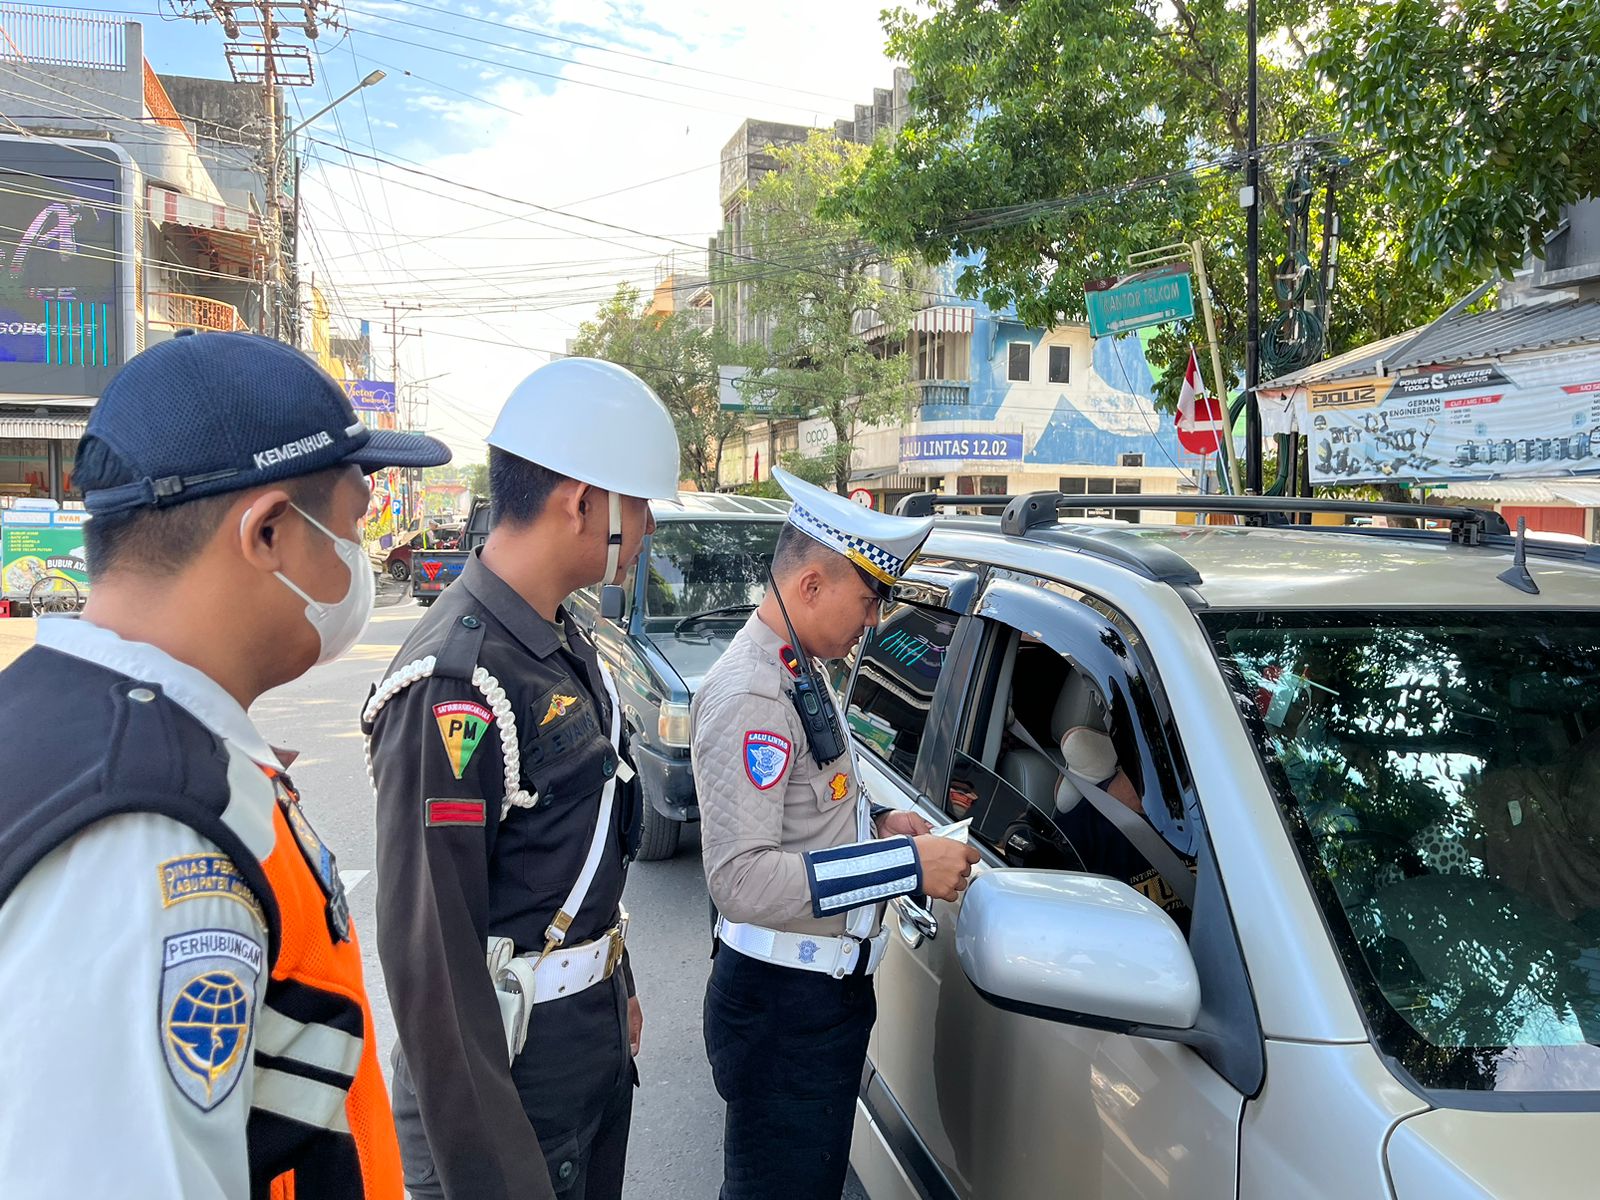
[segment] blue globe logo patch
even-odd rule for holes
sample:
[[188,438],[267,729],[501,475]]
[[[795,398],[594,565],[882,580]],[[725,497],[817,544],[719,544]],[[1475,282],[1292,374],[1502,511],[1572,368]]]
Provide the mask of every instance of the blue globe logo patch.
[[232,971],[214,970],[198,976],[183,986],[170,1006],[165,1024],[169,1060],[187,1073],[203,1088],[205,1107],[220,1100],[235,1077],[249,1039],[253,999],[249,990]]

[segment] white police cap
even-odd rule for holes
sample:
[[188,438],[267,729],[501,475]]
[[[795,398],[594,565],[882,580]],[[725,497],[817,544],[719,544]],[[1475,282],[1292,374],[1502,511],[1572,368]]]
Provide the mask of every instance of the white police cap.
[[930,534],[934,518],[906,518],[869,509],[836,494],[803,481],[783,469],[774,468],[772,476],[793,502],[787,521],[818,542],[844,556],[873,579],[885,594],[906,569]]

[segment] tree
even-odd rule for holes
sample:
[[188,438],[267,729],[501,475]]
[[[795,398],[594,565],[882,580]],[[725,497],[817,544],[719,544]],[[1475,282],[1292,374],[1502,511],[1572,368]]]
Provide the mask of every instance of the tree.
[[465,484],[473,496],[482,499],[487,499],[489,495],[489,482],[487,461],[480,461],[465,465],[461,468],[460,475],[461,482]]
[[849,490],[851,454],[857,435],[868,426],[905,417],[912,399],[909,366],[903,347],[918,300],[906,283],[914,265],[908,255],[881,252],[863,238],[859,221],[852,216],[823,211],[822,200],[862,168],[865,149],[818,131],[805,142],[774,152],[779,167],[761,178],[746,198],[749,254],[728,273],[729,281],[749,283],[751,312],[771,324],[767,363],[750,381],[795,414],[825,417],[833,425],[832,480],[841,495]]
[[[988,5],[935,0],[925,11],[893,10],[885,16],[891,55],[908,61],[916,78],[910,118],[898,135],[875,145],[860,176],[839,191],[830,206],[859,220],[869,237],[936,263],[958,263],[957,289],[998,309],[1014,304],[1022,320],[1041,327],[1084,318],[1084,282],[1127,273],[1130,253],[1203,237],[1226,370],[1236,387],[1242,376],[1245,329],[1244,215],[1237,200],[1247,142],[1245,6],[1214,0],[1024,0]],[[1414,240],[1418,218],[1379,189],[1373,169],[1332,139],[1340,125],[1333,98],[1307,66],[1310,51],[1301,39],[1315,8],[1308,0],[1260,0],[1260,103],[1263,329],[1276,322],[1272,266],[1285,251],[1284,185],[1297,166],[1320,183],[1335,178],[1344,241],[1325,351],[1333,353],[1430,319],[1472,283],[1468,269],[1399,252]],[[1168,365],[1156,396],[1168,408],[1174,404],[1190,343],[1204,340],[1199,320],[1165,327],[1150,345],[1151,360]],[[1320,241],[1320,203],[1311,222],[1311,248]]]
[[1344,130],[1359,151],[1374,158],[1379,186],[1392,204],[1415,215],[1406,252],[1421,264],[1452,260],[1482,274],[1496,268],[1508,277],[1559,225],[1562,207],[1600,192],[1600,7],[1593,3],[1551,3],[1546,0],[1454,0],[1450,3],[1383,2],[1334,4],[1313,63],[1336,87]]
[[583,324],[572,344],[572,354],[614,362],[638,374],[657,394],[673,418],[678,435],[682,473],[704,491],[716,490],[725,441],[741,427],[741,413],[720,407],[718,363],[732,355],[724,337],[716,331],[703,329],[687,313],[649,313],[637,290],[625,284],[600,307],[594,319]]

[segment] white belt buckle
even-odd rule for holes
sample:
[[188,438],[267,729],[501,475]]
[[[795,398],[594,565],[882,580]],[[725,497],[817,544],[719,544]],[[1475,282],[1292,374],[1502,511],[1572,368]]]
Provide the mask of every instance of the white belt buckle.
[[848,934],[840,934],[837,940],[834,966],[830,973],[833,978],[841,979],[850,973],[856,964],[856,956],[861,952],[862,944],[859,940]]

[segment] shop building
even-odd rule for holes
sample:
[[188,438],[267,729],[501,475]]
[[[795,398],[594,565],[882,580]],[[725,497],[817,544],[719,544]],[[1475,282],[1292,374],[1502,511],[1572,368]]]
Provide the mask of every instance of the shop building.
[[7,269],[0,281],[0,506],[20,498],[76,502],[70,464],[89,411],[119,366],[138,351],[183,330],[241,330],[260,326],[265,249],[259,209],[243,188],[224,193],[213,177],[194,134],[143,55],[143,27],[135,21],[54,11],[12,13],[0,54],[0,100],[16,133],[0,134],[0,243]]

